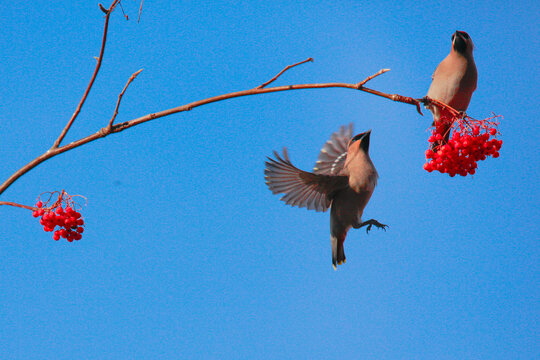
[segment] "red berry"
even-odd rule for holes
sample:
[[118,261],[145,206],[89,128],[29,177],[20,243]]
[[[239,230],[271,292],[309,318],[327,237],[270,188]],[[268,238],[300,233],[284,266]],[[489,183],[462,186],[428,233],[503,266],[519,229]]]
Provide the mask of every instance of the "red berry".
[[498,158],[500,156],[499,152],[495,152],[492,156],[494,157],[492,158]]
[[36,204],[36,207],[41,208],[43,205],[44,204],[40,201],[39,200]]
[[83,227],[79,227],[75,230],[79,233],[83,233],[84,232],[84,228]]
[[491,128],[489,131],[489,134],[492,135],[496,135],[497,131],[495,128]]

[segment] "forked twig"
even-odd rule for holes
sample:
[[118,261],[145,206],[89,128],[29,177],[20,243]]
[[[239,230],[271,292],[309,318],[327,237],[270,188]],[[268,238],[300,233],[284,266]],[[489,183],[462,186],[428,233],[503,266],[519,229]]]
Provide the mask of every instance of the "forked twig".
[[[123,95],[131,83],[142,70],[142,69],[131,75],[119,96],[113,115],[106,126],[94,133],[85,137],[62,146],[60,145],[81,110],[97,76],[102,62],[107,36],[110,15],[120,0],[115,0],[108,9],[99,4],[100,8],[105,14],[104,32],[100,52],[94,72],[85,92],[74,113],[51,148],[41,155],[34,159],[14,173],[0,185],[0,195],[18,179],[26,173],[43,162],[55,156],[93,141],[155,119],[182,112],[191,110],[196,107],[233,98],[268,93],[295,90],[331,88],[343,88],[363,91],[395,101],[415,105],[421,115],[420,103],[426,104],[430,101],[435,104],[440,103],[426,98],[416,99],[395,94],[387,94],[379,91],[364,87],[367,82],[390,70],[382,69],[358,83],[335,83],[301,84],[289,85],[267,88],[267,86],[276,80],[289,69],[313,60],[312,58],[287,66],[273,78],[255,88],[220,95],[196,101],[166,110],[148,114],[138,118],[118,124],[114,124]],[[2,201],[0,205],[9,205],[27,209],[35,210],[34,207]],[[440,106],[451,108],[441,102]],[[139,17],[142,8],[143,0],[139,12]]]
[[104,9],[103,5],[99,4],[100,9],[105,12],[105,20],[103,36],[100,52],[96,65],[94,72],[83,96],[80,101],[75,111],[72,116],[51,148],[51,150],[58,148],[80,112],[92,87],[95,80],[100,69],[105,49],[106,41],[107,39],[108,27],[110,16],[116,5],[118,4],[119,0],[115,0],[108,9]]

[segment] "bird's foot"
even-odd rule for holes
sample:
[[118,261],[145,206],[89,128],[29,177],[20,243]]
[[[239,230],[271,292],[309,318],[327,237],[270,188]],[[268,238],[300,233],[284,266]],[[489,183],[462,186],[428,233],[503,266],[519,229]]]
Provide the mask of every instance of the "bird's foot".
[[377,228],[382,229],[385,231],[388,226],[389,225],[379,223],[377,220],[373,219],[366,221],[361,223],[358,227],[359,228],[365,226],[367,226],[366,231],[368,234],[374,224]]

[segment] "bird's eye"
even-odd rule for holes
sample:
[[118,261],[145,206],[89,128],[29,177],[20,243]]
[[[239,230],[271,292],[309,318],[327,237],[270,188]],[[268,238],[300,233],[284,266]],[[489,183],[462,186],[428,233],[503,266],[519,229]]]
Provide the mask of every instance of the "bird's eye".
[[360,139],[361,139],[364,134],[362,133],[363,134],[359,134],[353,137],[350,142],[351,144]]

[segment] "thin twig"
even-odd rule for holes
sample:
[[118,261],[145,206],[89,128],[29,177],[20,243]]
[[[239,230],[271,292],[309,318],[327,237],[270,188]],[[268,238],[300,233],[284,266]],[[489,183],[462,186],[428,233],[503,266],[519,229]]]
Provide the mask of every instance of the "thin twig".
[[10,206],[17,207],[34,211],[35,210],[37,210],[37,208],[35,207],[19,204],[14,202],[0,201],[0,206],[2,205],[6,205]]
[[139,10],[138,20],[137,22],[139,23],[141,16],[142,9],[143,5],[143,0],[141,0],[141,2]]
[[271,83],[278,79],[283,73],[292,68],[299,65],[303,64],[307,62],[313,62],[313,58],[309,58],[303,61],[290,65],[286,66],[283,70],[271,79],[268,81],[258,86],[257,89],[261,89],[264,88]]
[[108,127],[109,129],[112,128],[113,123],[118,113],[118,108],[119,110],[120,103],[125,92],[130,84],[137,76],[137,75],[143,71],[143,69],[138,70],[138,71],[131,75],[121,93],[119,94],[117,103],[112,117],[109,122]]
[[[58,148],[75,120],[80,112],[91,89],[99,71],[104,53],[108,31],[108,27],[110,16],[112,12],[117,4],[119,0],[115,0],[111,5],[106,11],[104,29],[102,43],[100,52],[93,75],[87,87],[85,92],[72,116],[51,148],[51,150]],[[103,12],[103,7],[100,3],[100,7]]]
[[122,13],[126,20],[129,20],[129,17],[124,11],[121,1],[119,3]]
[[364,85],[369,81],[376,77],[389,71],[391,70],[389,69],[381,69],[376,73],[370,76],[361,82],[357,84],[358,88],[360,88]]

